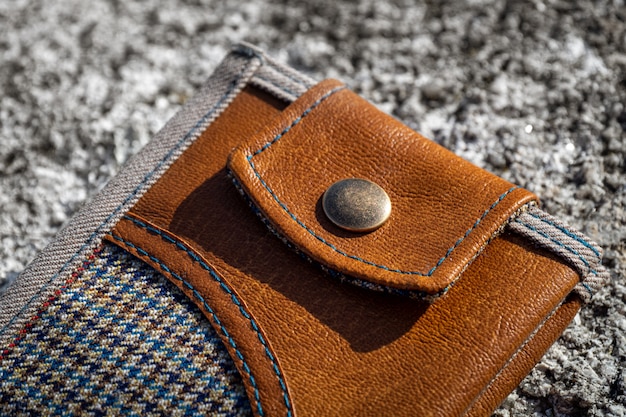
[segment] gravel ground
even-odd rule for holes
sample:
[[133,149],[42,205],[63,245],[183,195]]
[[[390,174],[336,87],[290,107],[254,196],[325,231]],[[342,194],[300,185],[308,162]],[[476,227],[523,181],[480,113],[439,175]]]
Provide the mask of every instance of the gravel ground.
[[469,160],[541,195],[545,209],[588,234],[605,248],[605,263],[611,270],[612,282],[595,297],[594,304],[584,309],[555,346],[495,414],[499,416],[626,416],[626,335],[625,279],[626,265],[626,6],[623,0],[445,1],[346,1],[288,2],[258,0],[245,4],[239,1],[109,0],[5,0],[0,7],[0,287],[12,281],[88,197],[94,195],[131,155],[141,148],[213,70],[233,43],[244,39],[260,45],[275,56],[318,79],[335,76],[396,117]]

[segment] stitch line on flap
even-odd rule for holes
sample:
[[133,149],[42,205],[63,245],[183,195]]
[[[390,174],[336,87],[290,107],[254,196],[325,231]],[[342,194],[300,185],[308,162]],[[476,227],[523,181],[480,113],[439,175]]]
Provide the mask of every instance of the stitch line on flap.
[[221,106],[236,89],[245,73],[249,70],[253,58],[250,58],[231,82],[225,92],[214,104],[196,123],[167,153],[157,164],[151,171],[147,173],[141,181],[134,189],[109,215],[105,220],[101,222],[80,247],[61,267],[23,306],[0,331],[0,336],[12,326],[16,319],[22,315],[25,311],[58,276],[63,273],[69,265],[73,263],[80,253],[91,245],[102,230],[123,208],[127,204],[139,193],[155,174],[187,141]]
[[405,290],[379,284],[349,276],[328,267],[312,258],[290,242],[285,236],[277,231],[277,230],[246,193],[237,179],[229,169],[228,174],[232,181],[235,187],[246,201],[253,212],[261,221],[273,235],[283,242],[286,246],[303,259],[319,268],[334,278],[344,282],[363,288],[384,293],[423,300],[430,302],[448,291],[451,286],[450,284],[440,292],[436,294],[428,294],[424,292],[416,290]]
[[379,264],[345,252],[340,249],[320,236],[296,216],[276,194],[266,182],[258,171],[252,159],[269,148],[283,137],[287,133],[323,102],[337,92],[345,89],[345,86],[340,86],[330,91],[316,101],[279,134],[251,154],[246,156],[246,158],[253,172],[262,185],[283,210],[301,227],[323,244],[327,246],[335,252],[343,256],[371,266],[395,273],[406,275],[415,275],[429,277],[435,272],[452,253],[480,224],[491,211],[507,197],[510,193],[519,188],[518,186],[512,187],[498,197],[498,199],[487,209],[483,213],[474,223],[447,251],[428,272],[414,271],[406,271]]
[[248,162],[255,156],[261,153],[277,142],[288,132],[295,126],[298,124],[309,114],[323,102],[331,96],[337,92],[345,89],[345,86],[341,86],[333,89],[327,93],[319,99],[308,108],[287,127],[279,134],[270,141],[265,144],[251,155],[247,157]]
[[[207,264],[196,254],[183,243],[169,236],[162,231],[130,216],[124,215],[124,219],[130,221],[137,226],[159,236],[168,243],[172,244],[178,249],[183,251],[196,263],[200,265],[203,269],[207,271],[213,280],[219,283],[220,288],[230,296],[231,300],[238,308],[243,317],[249,321],[250,325],[263,347],[265,353],[272,364],[272,368],[278,379],[282,392],[283,400],[287,409],[287,416],[292,417],[291,404],[284,380],[275,358],[271,352],[267,343],[255,321],[232,290],[219,276],[216,271]],[[168,269],[166,265],[156,258],[146,252],[144,255],[148,257],[154,262],[158,263],[163,269],[167,271],[191,290],[196,298],[202,302],[204,307],[209,311],[217,324],[218,324],[231,345],[236,351],[238,356],[243,361],[243,366],[247,368],[250,376],[251,384],[256,388],[253,377],[248,367],[240,353],[236,348],[234,341],[211,308],[207,304],[202,296],[186,281]],[[144,250],[127,241],[122,241],[143,254]],[[115,234],[110,236],[118,240]],[[257,398],[259,405],[261,401]],[[261,411],[259,414],[263,415]]]

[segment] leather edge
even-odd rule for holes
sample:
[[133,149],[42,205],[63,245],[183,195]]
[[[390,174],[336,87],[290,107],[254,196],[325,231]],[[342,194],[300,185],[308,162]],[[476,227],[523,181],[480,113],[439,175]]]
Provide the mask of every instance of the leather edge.
[[[255,416],[274,415],[294,416],[290,392],[284,380],[282,369],[268,339],[260,328],[239,294],[230,285],[226,276],[218,271],[205,259],[179,238],[136,216],[125,216],[105,239],[121,247],[159,271],[186,294],[204,313],[224,343],[242,377]],[[210,293],[210,298],[201,296]]]

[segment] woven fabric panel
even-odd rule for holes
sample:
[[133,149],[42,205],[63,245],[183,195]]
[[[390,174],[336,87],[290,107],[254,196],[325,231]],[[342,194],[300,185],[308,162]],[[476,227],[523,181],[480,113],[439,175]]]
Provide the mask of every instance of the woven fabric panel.
[[0,415],[186,415],[237,416],[250,415],[251,411],[241,379],[221,341],[201,312],[168,280],[129,254],[112,245],[104,244],[92,254],[59,290],[45,302],[8,346],[0,347]]

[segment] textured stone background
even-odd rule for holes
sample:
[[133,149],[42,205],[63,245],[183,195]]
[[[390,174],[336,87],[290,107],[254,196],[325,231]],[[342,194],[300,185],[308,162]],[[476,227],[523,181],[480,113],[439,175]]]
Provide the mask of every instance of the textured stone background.
[[2,0],[0,8],[0,287],[11,281],[81,205],[101,187],[151,137],[207,77],[233,43],[245,38],[315,78],[337,77],[388,112],[462,156],[541,195],[545,208],[588,234],[604,247],[613,281],[595,297],[595,303],[582,311],[561,339],[495,414],[499,416],[626,416],[626,335],[626,275],[626,7],[623,0],[445,1],[320,1],[316,2],[175,0]]

